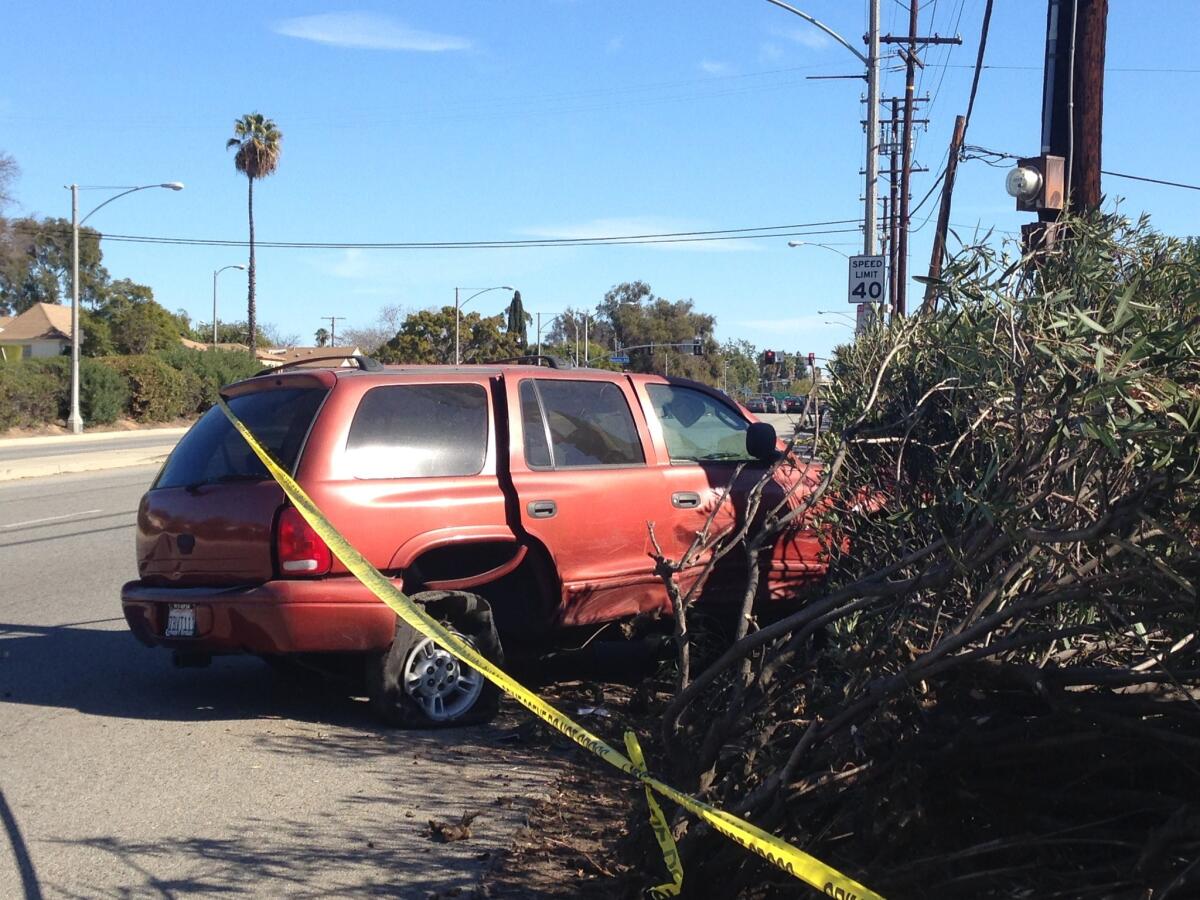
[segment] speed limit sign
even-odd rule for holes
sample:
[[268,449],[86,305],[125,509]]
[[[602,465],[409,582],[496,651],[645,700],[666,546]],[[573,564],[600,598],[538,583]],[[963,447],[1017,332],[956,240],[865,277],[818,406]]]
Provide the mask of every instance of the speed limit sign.
[[881,256],[869,256],[863,255],[849,257],[848,303],[854,304],[880,302],[884,299],[885,271],[885,258]]

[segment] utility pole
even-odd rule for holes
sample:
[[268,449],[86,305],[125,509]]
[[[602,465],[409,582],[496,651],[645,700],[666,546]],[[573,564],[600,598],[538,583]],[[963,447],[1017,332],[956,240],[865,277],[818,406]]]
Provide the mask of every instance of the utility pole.
[[949,218],[958,160],[965,137],[967,118],[961,115],[956,118],[949,150],[936,231],[934,237],[929,270],[930,282],[927,284],[923,302],[923,311],[933,311],[936,307],[936,290],[933,280],[940,278],[945,247],[946,236],[949,225]]
[[895,272],[895,313],[904,316],[907,310],[907,275],[911,175],[915,170],[912,161],[912,139],[913,113],[915,102],[915,76],[916,68],[923,65],[917,55],[918,48],[933,45],[962,43],[960,37],[918,36],[917,31],[919,7],[919,0],[910,0],[908,34],[904,36],[885,36],[880,39],[885,43],[905,45],[902,51],[906,64],[906,73],[903,122],[901,141],[901,161],[898,221],[897,256]]
[[536,355],[540,357],[542,349],[541,344],[541,336],[542,332],[541,319],[541,312],[536,312],[537,344],[537,351]]
[[323,320],[327,318],[330,322],[330,347],[336,347],[336,321],[340,320],[344,321],[346,317],[329,316],[327,317],[322,317]]
[[1099,208],[1101,195],[1101,149],[1104,70],[1108,0],[1079,0],[1074,31],[1074,77],[1073,156],[1068,159],[1067,175],[1070,188],[1069,201],[1073,209],[1092,210]]
[[915,79],[917,26],[919,0],[910,0],[910,10],[908,44],[906,59],[906,73],[902,143],[902,170],[900,188],[900,228],[898,253],[896,314],[902,316],[906,314],[907,274],[910,189],[912,157],[912,125]]
[[892,97],[890,125],[891,129],[890,154],[890,199],[892,214],[890,222],[890,255],[888,272],[890,281],[889,298],[890,311],[893,316],[898,308],[898,288],[899,280],[897,276],[898,248],[898,230],[897,225],[899,209],[899,187],[896,176],[899,146],[899,132],[898,99]]
[[1104,65],[1108,0],[1048,0],[1042,111],[1041,155],[1020,160],[1007,179],[1006,188],[1017,200],[1017,210],[1037,212],[1039,222],[1021,226],[1025,250],[1029,252],[1053,243],[1055,224],[1064,210],[1086,211],[1098,208],[1101,194],[1101,142]]

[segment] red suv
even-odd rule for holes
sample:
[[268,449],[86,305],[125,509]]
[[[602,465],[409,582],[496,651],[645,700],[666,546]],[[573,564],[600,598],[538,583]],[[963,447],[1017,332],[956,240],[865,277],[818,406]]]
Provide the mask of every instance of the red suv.
[[[498,660],[502,640],[546,640],[558,629],[607,622],[654,610],[670,610],[665,588],[655,573],[650,527],[667,558],[681,559],[741,463],[745,464],[714,525],[728,528],[747,492],[777,452],[775,433],[711,387],[681,379],[524,364],[386,367],[356,356],[356,367],[272,370],[223,389],[230,407],[311,496],[328,518],[363,555],[431,612]],[[123,586],[122,603],[129,626],[142,643],[171,648],[180,664],[204,664],[215,654],[360,654],[367,663],[369,696],[378,713],[398,724],[462,723],[490,716],[498,697],[479,675],[402,623],[343,567],[292,506],[220,410],[213,408],[184,435],[139,505],[136,545],[139,579]],[[764,596],[779,595],[825,574],[815,534],[797,529],[774,547],[763,582]],[[699,596],[718,600],[737,576],[736,552],[709,577]],[[700,577],[703,559],[679,579],[682,584]],[[778,477],[772,488],[782,498],[787,480]]]

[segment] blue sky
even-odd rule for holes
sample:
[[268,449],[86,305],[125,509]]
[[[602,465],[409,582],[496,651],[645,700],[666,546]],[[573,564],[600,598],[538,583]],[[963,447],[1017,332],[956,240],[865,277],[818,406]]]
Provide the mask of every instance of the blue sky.
[[[761,0],[722,2],[527,0],[426,3],[330,2],[50,3],[9,0],[0,41],[0,149],[18,159],[20,213],[69,216],[68,184],[129,185],[180,179],[185,192],[144,191],[106,207],[89,224],[114,234],[246,239],[246,186],[223,147],[237,116],[255,110],[274,118],[286,137],[279,173],[256,186],[256,223],[260,240],[358,242],[511,240],[747,228],[859,218],[862,181],[861,82],[806,79],[859,71],[854,57],[803,21]],[[760,347],[823,354],[848,334],[843,320],[817,310],[845,310],[845,261],[827,248],[787,248],[787,238],[688,244],[525,249],[369,250],[259,249],[260,318],[309,343],[323,316],[344,316],[338,328],[369,324],[385,303],[414,308],[453,303],[454,287],[517,286],[529,308],[550,316],[567,306],[593,306],[612,284],[641,278],[668,299],[688,298],[718,319],[717,338],[744,337]],[[1173,50],[1167,37],[1200,31],[1200,4],[1192,0],[1111,0],[1106,86],[1104,168],[1195,184],[1200,129],[1190,101],[1200,88],[1200,64]],[[996,2],[986,63],[968,143],[1025,155],[1038,151],[1044,0]],[[963,36],[962,48],[930,48],[920,92],[931,94],[929,130],[918,133],[917,160],[933,171],[913,177],[914,202],[926,193],[944,158],[954,115],[965,111],[984,1],[925,0],[921,30]],[[103,248],[110,273],[149,284],[163,305],[209,320],[213,269],[244,260],[244,249],[107,243]],[[973,160],[961,166],[952,221],[960,228],[1015,232],[1024,220],[1003,190],[1003,171]],[[1130,214],[1148,210],[1164,232],[1195,234],[1197,192],[1109,178],[1104,189]],[[798,0],[797,4],[858,44],[867,24],[865,1]],[[234,270],[221,275],[221,318],[245,317],[245,277]],[[929,257],[932,220],[914,233],[910,269],[920,274]],[[906,5],[883,0],[883,28],[899,35],[906,27]],[[855,253],[862,237],[851,231],[807,237]],[[497,313],[507,298],[493,291],[469,307]],[[888,74],[884,95],[903,92],[903,73]],[[84,209],[108,195],[90,191]],[[936,197],[913,220],[921,226]]]

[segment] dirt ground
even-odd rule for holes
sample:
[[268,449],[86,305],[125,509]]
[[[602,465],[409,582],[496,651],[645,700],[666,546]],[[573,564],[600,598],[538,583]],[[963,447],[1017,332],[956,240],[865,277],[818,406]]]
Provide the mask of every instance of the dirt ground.
[[[639,897],[644,888],[666,879],[666,871],[642,873],[639,858],[645,851],[630,838],[627,822],[630,809],[648,816],[644,794],[639,785],[530,716],[519,730],[520,739],[549,752],[564,753],[566,765],[552,796],[534,806],[509,851],[496,858],[473,896],[490,900],[524,900],[528,898],[583,898],[587,900]],[[622,736],[627,727],[634,729],[645,744],[649,723],[640,713],[641,705],[635,689],[617,685],[598,685],[575,682],[542,689],[540,694],[614,746],[623,747]]]

